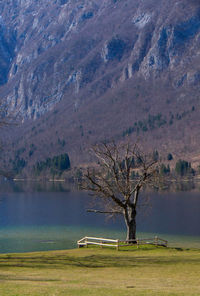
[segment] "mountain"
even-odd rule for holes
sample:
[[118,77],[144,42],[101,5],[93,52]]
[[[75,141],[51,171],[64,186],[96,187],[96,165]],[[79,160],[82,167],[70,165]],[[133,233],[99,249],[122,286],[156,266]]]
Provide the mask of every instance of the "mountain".
[[95,142],[114,139],[120,141],[139,139],[146,149],[157,149],[165,160],[167,153],[173,153],[174,159],[185,158],[198,166],[200,159],[200,122],[199,118],[200,62],[200,1],[188,0],[177,1],[167,0],[56,0],[52,1],[42,0],[11,0],[0,3],[0,91],[2,115],[12,118],[17,125],[12,125],[3,129],[2,134],[5,148],[1,155],[1,160],[6,165],[18,159],[24,159],[27,170],[38,161],[67,152],[74,167],[91,160],[87,150]]

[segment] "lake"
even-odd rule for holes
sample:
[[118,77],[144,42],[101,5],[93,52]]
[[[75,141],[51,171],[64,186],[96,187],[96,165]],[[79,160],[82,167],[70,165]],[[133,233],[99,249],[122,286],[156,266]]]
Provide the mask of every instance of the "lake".
[[[125,239],[125,226],[123,220],[119,216],[115,221],[106,219],[102,214],[87,213],[87,209],[91,207],[91,198],[86,192],[81,192],[66,184],[49,182],[44,184],[33,182],[12,182],[9,181],[1,183],[0,196],[0,253],[15,252],[22,252],[63,249],[67,249],[76,247],[76,241],[84,236],[104,236],[102,237]],[[143,194],[137,216],[137,223],[138,237],[152,237],[156,235],[168,240],[170,244],[174,246],[195,247],[200,248],[200,191],[186,191],[184,192],[154,192]]]

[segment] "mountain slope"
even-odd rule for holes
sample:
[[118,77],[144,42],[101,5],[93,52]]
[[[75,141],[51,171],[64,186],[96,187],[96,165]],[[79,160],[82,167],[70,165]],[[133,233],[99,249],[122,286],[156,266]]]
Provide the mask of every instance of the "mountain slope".
[[[7,159],[16,157],[17,150],[30,166],[37,160],[66,151],[71,155],[72,163],[76,164],[90,159],[86,153],[87,148],[97,141],[113,139],[124,141],[128,135],[130,139],[138,138],[149,148],[159,149],[163,155],[172,151],[176,158],[187,157],[194,162],[199,162],[199,100],[200,78],[200,1],[180,1],[131,0],[61,1],[18,1],[0,4],[1,24],[0,30],[2,54],[0,60],[0,93],[8,115],[16,116],[20,124],[4,132],[9,135],[6,154],[2,157]],[[30,153],[32,145],[36,146],[34,153]],[[14,145],[15,156],[12,154]]]

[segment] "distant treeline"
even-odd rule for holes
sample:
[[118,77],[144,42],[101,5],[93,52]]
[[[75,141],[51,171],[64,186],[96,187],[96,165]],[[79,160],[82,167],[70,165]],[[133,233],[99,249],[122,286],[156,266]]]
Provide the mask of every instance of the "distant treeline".
[[[165,159],[161,159],[157,150],[156,149],[153,153],[153,160],[158,162],[157,170],[159,175],[162,176],[167,176],[170,178],[168,179],[175,177],[187,177],[191,178],[196,175],[200,174],[200,165],[196,170],[192,168],[191,163],[185,160],[179,159],[175,164],[171,165],[171,161],[173,160],[173,155],[169,152],[165,160],[165,163],[160,162]],[[135,160],[133,156],[130,160],[131,164],[132,171],[131,176],[132,179],[141,177],[140,176],[140,171],[137,170],[137,167],[140,161],[140,159]],[[83,177],[83,173],[84,169],[80,168],[77,168],[77,170],[75,170],[74,178],[79,180],[81,181]],[[121,166],[123,168],[125,164],[125,161],[122,161]]]
[[174,174],[174,173],[178,176],[194,176],[197,172],[199,175],[199,168],[198,171],[196,171],[191,167],[191,163],[187,161],[179,159],[176,163],[174,170],[171,170],[169,165],[161,164],[160,169],[160,174],[163,175],[170,174]]
[[[166,159],[168,163],[167,165],[163,163],[159,166],[159,171],[161,175],[167,175],[171,174],[172,175],[174,174],[178,176],[184,176],[188,175],[189,176],[193,176],[197,173],[198,175],[200,172],[200,166],[199,166],[197,171],[196,171],[192,168],[191,163],[185,160],[179,159],[175,164],[174,170],[170,168],[170,163],[173,159],[173,155],[170,153],[169,152]],[[153,153],[153,159],[157,161],[160,159],[159,156],[159,154],[157,150],[156,149]]]
[[[200,164],[197,169],[192,168],[191,163],[185,160],[179,159],[175,164],[171,165],[171,162],[174,158],[172,154],[168,153],[165,160],[163,158],[161,159],[157,150],[153,151],[153,159],[161,164],[157,167],[159,167],[159,173],[162,175],[174,175],[182,177],[183,176],[192,176],[200,174]],[[61,174],[67,170],[71,168],[69,156],[65,153],[52,157],[53,158],[48,157],[43,161],[38,161],[33,167],[33,171],[35,175],[46,174],[52,174],[50,175]],[[24,170],[27,165],[27,161],[24,158],[20,157],[20,154],[17,150],[18,153],[13,161],[10,158],[10,162],[12,165],[12,171],[16,174],[20,174]],[[81,178],[80,170],[75,171],[75,178]],[[136,166],[134,158],[132,159],[132,167]]]
[[38,175],[42,172],[48,170],[53,174],[57,173],[61,173],[64,171],[69,169],[70,167],[70,161],[69,157],[67,153],[56,156],[55,156],[52,158],[48,158],[44,161],[38,161],[34,167],[34,172]]

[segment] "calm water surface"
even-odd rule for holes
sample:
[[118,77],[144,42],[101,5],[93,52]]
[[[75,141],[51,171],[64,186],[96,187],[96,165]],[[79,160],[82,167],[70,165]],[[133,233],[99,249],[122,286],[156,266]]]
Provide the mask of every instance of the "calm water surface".
[[[65,186],[60,184],[46,184],[45,186],[36,183],[32,184],[6,182],[1,185],[0,200],[0,253],[63,249],[76,247],[76,241],[85,235],[92,236],[98,236],[125,239],[125,228],[123,220],[119,218],[115,221],[105,220],[103,215],[99,214],[87,213],[86,209],[91,207],[90,204],[91,198],[86,193],[72,190]],[[182,245],[196,247],[200,248],[200,192],[177,192],[175,193],[151,193],[143,195],[137,218],[138,230],[138,237],[150,237],[157,235],[169,240],[170,244],[176,246]]]

